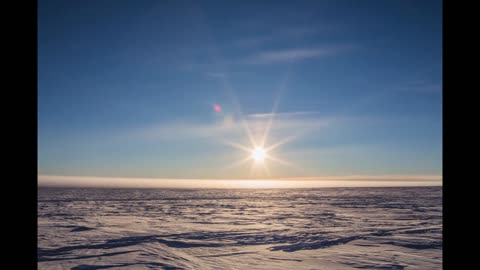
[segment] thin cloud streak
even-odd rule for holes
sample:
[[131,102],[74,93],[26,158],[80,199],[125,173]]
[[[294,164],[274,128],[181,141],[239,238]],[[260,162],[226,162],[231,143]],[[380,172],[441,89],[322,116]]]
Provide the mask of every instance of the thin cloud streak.
[[280,31],[271,33],[265,33],[262,35],[258,35],[246,37],[240,39],[234,42],[233,45],[239,47],[254,47],[266,44],[267,43],[279,42],[283,42],[290,39],[301,39],[310,36],[314,36],[321,33],[332,29],[305,27],[294,27],[287,29],[283,29]]
[[[267,113],[265,114],[254,114],[248,115],[242,119],[231,120],[227,122],[209,123],[198,123],[176,122],[149,127],[140,128],[130,133],[130,137],[147,139],[164,140],[191,138],[216,138],[224,136],[233,136],[243,134],[244,123],[251,128],[256,129],[260,127],[264,128],[273,114]],[[276,119],[275,124],[271,128],[272,132],[281,132],[294,130],[301,131],[316,130],[314,129],[323,128],[332,123],[331,118],[319,117],[312,117],[317,113],[309,112],[290,112],[288,113],[279,113],[275,114]]]
[[247,115],[247,117],[258,118],[280,117],[300,116],[315,115],[321,114],[319,113],[321,112],[309,111],[297,111],[296,112],[292,112],[272,113],[263,113],[251,114]]
[[272,43],[282,43],[290,41],[294,41],[303,40],[321,35],[327,35],[331,34],[342,33],[344,29],[339,25],[327,24],[315,25],[306,25],[296,24],[291,26],[277,27],[272,28],[270,25],[262,29],[261,25],[257,24],[252,27],[255,31],[249,31],[249,33],[255,32],[258,34],[250,34],[241,38],[231,43],[235,46],[240,47],[249,47],[265,45]]
[[264,51],[253,55],[248,58],[247,63],[254,64],[270,64],[290,62],[295,62],[304,60],[313,59],[330,56],[334,55],[341,52],[347,51],[353,48],[353,46],[333,46],[329,47],[305,48],[299,48],[276,50]]

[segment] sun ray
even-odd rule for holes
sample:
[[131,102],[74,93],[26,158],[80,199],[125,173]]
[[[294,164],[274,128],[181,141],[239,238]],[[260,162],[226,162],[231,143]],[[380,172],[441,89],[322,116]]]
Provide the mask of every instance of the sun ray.
[[245,158],[241,160],[235,162],[231,164],[230,164],[223,168],[223,170],[227,170],[240,166],[245,163],[251,160],[251,159],[252,158],[249,157]]
[[253,145],[255,145],[255,141],[253,137],[252,133],[248,125],[248,124],[244,118],[242,109],[234,89],[232,85],[228,79],[229,78],[225,76],[221,78],[221,80],[225,88],[227,91],[228,96],[229,95],[233,105],[233,107],[237,116],[238,116],[244,130],[248,138],[252,144]]
[[251,177],[256,166],[261,166],[267,175],[271,178],[271,174],[270,170],[265,162],[266,158],[285,165],[298,169],[296,166],[287,161],[280,159],[269,154],[267,152],[272,150],[280,146],[297,138],[299,134],[288,137],[276,143],[266,147],[269,136],[272,129],[280,99],[286,88],[290,75],[290,68],[281,84],[277,95],[273,103],[272,110],[259,141],[256,141],[250,128],[248,120],[244,116],[234,90],[227,78],[223,78],[223,81],[225,88],[229,93],[232,99],[233,104],[239,118],[238,118],[251,145],[247,146],[238,143],[226,140],[220,141],[224,144],[249,153],[248,157],[232,164],[226,167],[226,169],[238,166],[250,160],[253,161],[250,168],[250,177]]
[[221,142],[222,143],[244,151],[248,153],[250,153],[252,150],[249,148],[245,146],[238,143],[237,143],[222,139]]
[[271,173],[265,161],[267,160],[271,160],[280,164],[291,167],[298,170],[302,169],[288,161],[279,158],[274,156],[268,152],[298,137],[298,134],[293,136],[288,137],[276,143],[265,148],[253,145],[250,148],[241,144],[233,142],[224,139],[220,141],[226,145],[228,145],[246,152],[250,154],[247,157],[224,168],[225,169],[230,169],[241,165],[249,161],[253,161],[250,168],[250,177],[253,175],[255,167],[261,166],[267,175],[271,178]]
[[271,111],[273,112],[270,114],[269,120],[266,127],[260,143],[260,146],[263,147],[265,146],[266,140],[269,134],[273,121],[273,120],[275,116],[275,112]]
[[275,115],[277,111],[278,106],[280,102],[280,98],[281,98],[287,86],[289,79],[291,71],[291,69],[289,69],[286,75],[279,88],[278,94],[277,95],[274,101],[271,113],[267,124],[260,144],[261,147],[264,147],[274,121]]
[[301,134],[298,134],[290,136],[276,143],[265,148],[265,152],[266,150],[267,152],[272,150],[293,140],[299,137],[300,135]]
[[283,165],[291,167],[298,170],[301,170],[301,168],[297,166],[292,163],[279,158],[275,157],[271,155],[266,155],[266,159],[271,160]]
[[243,118],[242,117],[241,121],[244,129],[250,141],[251,145],[254,145],[252,146],[257,147],[257,145],[255,141],[251,131],[246,120]]

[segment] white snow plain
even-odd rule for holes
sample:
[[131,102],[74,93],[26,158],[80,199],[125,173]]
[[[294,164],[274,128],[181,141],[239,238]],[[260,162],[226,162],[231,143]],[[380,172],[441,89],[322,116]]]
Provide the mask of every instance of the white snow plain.
[[402,187],[374,188],[275,189],[116,189],[38,188],[38,269],[250,269],[442,269],[442,187]]

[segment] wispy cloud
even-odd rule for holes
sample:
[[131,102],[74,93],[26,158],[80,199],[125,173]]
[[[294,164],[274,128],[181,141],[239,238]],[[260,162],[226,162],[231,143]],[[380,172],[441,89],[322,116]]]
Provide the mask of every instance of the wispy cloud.
[[[338,44],[317,46],[305,48],[302,44],[306,40],[322,33],[332,32],[333,29],[336,33],[338,27],[316,26],[293,26],[289,27],[278,27],[274,29],[265,29],[260,33],[245,36],[226,44],[226,47],[239,53],[235,55],[225,55],[226,57],[220,59],[223,64],[231,67],[235,67],[252,64],[271,64],[287,62],[292,62],[329,56],[342,52],[347,51],[355,47],[349,44]],[[185,71],[201,70],[207,77],[219,79],[224,79],[227,75],[231,75],[231,70],[227,73],[217,70],[218,66],[214,65],[210,59],[203,59],[203,62],[198,62],[200,59],[192,59],[190,63],[183,64],[180,68]],[[278,49],[278,44],[283,44],[284,49]]]
[[352,49],[354,46],[334,46],[310,48],[296,48],[277,50],[271,50],[265,51],[252,55],[248,58],[246,62],[252,64],[271,64],[287,62],[293,62],[311,59],[315,59],[329,56]]
[[[293,130],[300,132],[301,131],[305,132],[325,127],[331,123],[333,119],[326,117],[321,117],[317,112],[300,112],[270,113],[252,114],[248,115],[242,119],[231,116],[226,116],[220,121],[212,123],[194,123],[185,121],[181,122],[164,123],[147,127],[139,128],[129,133],[137,138],[141,138],[149,140],[174,140],[190,138],[191,139],[213,138],[226,137],[232,137],[245,135],[245,123],[257,137],[263,134],[265,128],[272,117],[274,117],[274,121],[270,131],[273,134],[282,134],[290,132]],[[341,120],[336,117],[335,121]]]
[[241,38],[233,42],[233,46],[241,47],[245,48],[256,47],[266,44],[277,42],[284,42],[290,40],[296,40],[296,41],[330,31],[333,27],[325,27],[297,26],[287,27],[288,28],[283,27],[278,29],[278,28],[273,31],[265,32],[261,34],[252,35]]
[[422,94],[436,94],[441,93],[443,88],[442,87],[441,83],[436,83],[424,81],[418,81],[420,82],[415,82],[397,87],[396,90],[400,92],[406,92]]
[[270,113],[265,113],[249,114],[248,117],[259,118],[279,117],[286,117],[301,116],[316,115],[320,114],[319,112],[311,111],[298,111],[294,112],[290,112]]

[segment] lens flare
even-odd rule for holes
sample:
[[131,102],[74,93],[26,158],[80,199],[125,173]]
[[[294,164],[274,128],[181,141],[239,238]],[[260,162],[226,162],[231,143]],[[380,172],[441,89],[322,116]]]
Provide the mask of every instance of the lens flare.
[[218,104],[214,104],[214,106],[213,107],[216,112],[221,112],[221,108]]

